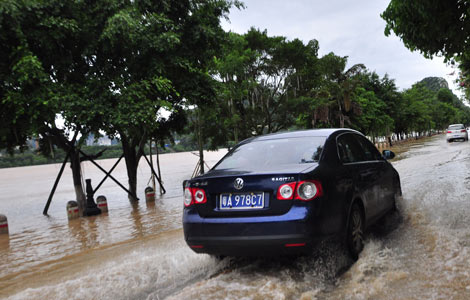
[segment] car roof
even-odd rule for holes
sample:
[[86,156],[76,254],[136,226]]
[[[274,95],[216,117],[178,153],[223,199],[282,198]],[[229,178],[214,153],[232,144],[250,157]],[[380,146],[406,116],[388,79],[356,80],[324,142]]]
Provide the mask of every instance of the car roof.
[[260,141],[264,140],[277,139],[297,137],[327,137],[337,132],[351,132],[360,133],[357,131],[352,129],[346,128],[326,128],[322,129],[312,129],[308,130],[290,131],[281,132],[275,133],[259,136],[253,137],[246,140],[243,142],[256,141]]

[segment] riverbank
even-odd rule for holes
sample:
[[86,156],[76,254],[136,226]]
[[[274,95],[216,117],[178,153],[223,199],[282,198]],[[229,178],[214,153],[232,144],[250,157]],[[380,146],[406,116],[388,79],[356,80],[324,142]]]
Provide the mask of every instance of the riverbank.
[[395,161],[400,160],[406,157],[405,153],[411,149],[411,148],[416,147],[420,147],[425,143],[429,141],[434,137],[437,135],[443,135],[441,134],[435,134],[431,136],[424,136],[417,138],[419,139],[413,138],[412,138],[405,140],[399,141],[395,141],[391,147],[387,144],[378,144],[376,145],[380,152],[384,150],[390,150],[394,152],[396,156],[395,157],[392,161]]

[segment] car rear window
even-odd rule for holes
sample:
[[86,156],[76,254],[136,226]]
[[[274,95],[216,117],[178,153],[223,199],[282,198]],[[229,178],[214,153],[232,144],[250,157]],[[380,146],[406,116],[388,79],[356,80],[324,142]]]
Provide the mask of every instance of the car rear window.
[[455,130],[464,129],[464,126],[462,125],[450,125],[448,129],[451,130]]
[[318,161],[325,143],[326,137],[295,137],[291,138],[274,139],[254,141],[238,146],[213,168],[216,169],[224,169],[247,170],[261,171],[270,169],[274,166],[290,165],[295,164],[305,164],[314,163]]

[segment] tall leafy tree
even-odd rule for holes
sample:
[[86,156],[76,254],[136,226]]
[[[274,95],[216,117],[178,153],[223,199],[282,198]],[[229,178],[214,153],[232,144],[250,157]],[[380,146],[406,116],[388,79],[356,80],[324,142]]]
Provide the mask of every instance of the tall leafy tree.
[[366,135],[371,136],[374,141],[376,137],[383,136],[388,136],[393,126],[393,120],[386,112],[386,103],[378,97],[376,93],[372,91],[368,91],[362,87],[358,87],[355,92],[354,100],[357,104],[359,106],[360,112],[351,117],[351,127],[357,129]]
[[[323,69],[324,77],[327,82],[328,87],[329,97],[332,101],[330,105],[335,111],[339,127],[343,128],[345,126],[345,122],[349,122],[349,116],[351,113],[353,106],[353,95],[356,88],[360,83],[360,74],[366,70],[366,67],[362,64],[356,64],[347,69],[346,70],[347,61],[347,57],[341,57],[337,56],[333,53],[329,53],[329,54],[321,58]],[[332,106],[333,102],[336,106]]]
[[[239,5],[239,3],[225,0],[187,0],[185,1],[143,1],[129,2],[112,16],[107,22],[100,38],[100,43],[103,53],[102,60],[98,61],[97,76],[103,95],[99,97],[101,106],[106,112],[106,131],[110,134],[116,134],[121,138],[128,174],[130,191],[135,195],[137,182],[137,166],[142,155],[145,144],[149,138],[162,133],[161,127],[163,123],[179,120],[172,129],[182,129],[183,104],[203,106],[214,97],[212,79],[208,73],[208,66],[220,44],[223,31],[220,25],[220,18],[226,16],[232,4]],[[170,115],[170,119],[164,118],[164,112]],[[156,137],[161,140],[161,136]]]
[[365,90],[374,92],[377,98],[384,103],[383,114],[387,115],[393,120],[393,124],[387,124],[387,128],[376,128],[380,131],[385,132],[384,135],[389,137],[393,131],[398,135],[407,131],[407,126],[408,120],[404,117],[402,112],[407,108],[404,107],[402,93],[399,92],[394,80],[392,79],[386,74],[381,78],[376,72],[366,72],[361,75],[361,85]]
[[465,89],[467,97],[470,91],[470,4],[468,1],[452,0],[435,0],[409,1],[391,0],[388,6],[381,16],[386,22],[385,33],[388,37],[393,32],[401,39],[406,47],[413,51],[420,51],[425,57],[430,58],[434,56],[443,56],[446,60],[455,61],[459,64],[460,71],[460,79],[461,87]]
[[294,124],[296,117],[292,112],[301,97],[306,95],[309,88],[307,82],[316,76],[314,70],[317,66],[318,41],[313,40],[306,44],[297,39],[289,41],[284,37],[268,36],[267,32],[251,28],[245,35],[230,33],[223,53],[216,58],[215,68],[217,76],[222,83],[223,88],[220,95],[224,101],[227,112],[227,125],[232,126],[235,141],[253,135],[274,132],[282,129],[286,129]]
[[[198,98],[204,101],[211,89],[206,67],[218,45],[221,31],[220,18],[227,15],[229,8],[233,5],[239,5],[238,1],[213,0],[159,1],[65,1],[51,0],[31,1],[4,1],[0,3],[0,54],[8,59],[0,62],[0,92],[2,107],[2,127],[11,129],[3,131],[6,137],[1,139],[0,146],[12,148],[16,145],[23,145],[26,139],[34,134],[47,141],[44,145],[52,144],[72,151],[72,165],[75,188],[81,209],[85,202],[80,172],[80,159],[77,147],[70,144],[71,133],[79,131],[84,136],[90,132],[97,132],[101,129],[121,138],[128,172],[130,191],[136,195],[136,171],[143,147],[149,136],[166,134],[162,130],[181,126],[183,122],[180,105],[185,100]],[[65,129],[57,128],[54,121],[58,113],[65,121]]]
[[[96,54],[97,39],[105,22],[114,7],[119,6],[119,2],[97,1],[92,4],[81,1],[57,1],[53,0],[41,1],[0,1],[0,54],[3,58],[0,63],[0,89],[2,121],[2,128],[10,128],[3,130],[0,147],[10,148],[16,145],[22,146],[27,138],[35,136],[41,139],[42,153],[52,153],[55,145],[70,153],[74,185],[77,199],[82,210],[85,203],[85,197],[81,183],[80,159],[77,147],[71,144],[71,135],[75,132],[80,132],[84,136],[91,131],[97,131],[101,122],[90,108],[93,97],[91,72]],[[58,128],[55,121],[59,113],[64,120],[66,128]]]
[[421,83],[418,83],[403,92],[404,104],[404,113],[405,117],[408,121],[407,132],[423,132],[434,128],[434,122],[431,116],[431,112],[432,102],[434,98],[434,94],[431,90],[427,89],[425,85]]
[[426,57],[431,57],[435,55],[442,55],[449,59],[456,55],[461,55],[468,52],[470,39],[470,3],[466,1],[452,0],[435,0],[411,1],[391,0],[388,6],[381,16],[387,23],[385,29],[385,34],[388,36],[393,32],[402,39],[406,47],[413,51],[418,50]]

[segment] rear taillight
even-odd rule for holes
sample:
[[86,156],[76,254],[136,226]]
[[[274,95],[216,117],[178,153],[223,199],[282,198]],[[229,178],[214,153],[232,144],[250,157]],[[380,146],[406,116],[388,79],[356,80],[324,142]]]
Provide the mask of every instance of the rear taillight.
[[304,181],[294,182],[284,184],[279,187],[277,193],[277,200],[288,200],[297,199],[303,201],[309,201],[323,195],[321,183],[315,180],[308,180]]
[[187,207],[193,204],[192,197],[192,189],[190,188],[185,188],[184,193],[184,205]]
[[288,247],[302,247],[306,246],[306,243],[293,243],[291,244],[286,244],[283,246]]
[[193,189],[194,193],[193,192],[195,203],[197,204],[206,203],[207,201],[206,194],[205,196],[205,191],[202,189]]
[[308,201],[312,200],[317,197],[321,196],[323,194],[322,189],[320,182],[313,180],[309,180],[307,181],[302,181],[298,182],[297,186],[295,199],[298,199],[304,201]]
[[452,133],[452,131],[447,131],[447,133]]
[[294,196],[295,186],[296,186],[296,182],[290,182],[292,183],[287,183],[282,185],[278,188],[277,197],[278,200],[292,200]]
[[189,187],[184,189],[184,204],[187,208],[193,204],[200,204],[205,203],[207,202],[207,198],[204,190],[203,189],[195,188],[189,188]]
[[461,132],[466,132],[466,130],[464,129],[462,129]]

